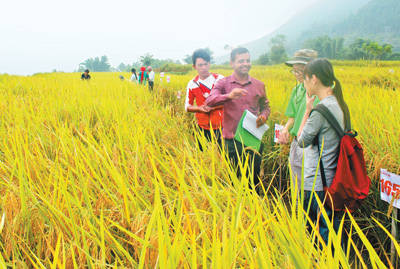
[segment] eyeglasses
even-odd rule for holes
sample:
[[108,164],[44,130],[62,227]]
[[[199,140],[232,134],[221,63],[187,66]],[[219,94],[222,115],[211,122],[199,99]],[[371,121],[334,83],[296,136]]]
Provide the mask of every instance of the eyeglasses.
[[305,70],[293,69],[289,71],[294,75],[302,75],[304,71]]

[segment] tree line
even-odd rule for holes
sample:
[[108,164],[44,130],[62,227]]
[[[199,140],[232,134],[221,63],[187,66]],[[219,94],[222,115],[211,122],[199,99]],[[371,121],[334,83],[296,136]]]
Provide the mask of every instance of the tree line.
[[[340,60],[400,60],[400,53],[393,51],[393,45],[386,43],[381,43],[372,40],[360,38],[355,39],[347,45],[343,37],[337,37],[333,38],[326,35],[310,39],[304,42],[303,48],[315,49],[321,57]],[[107,56],[89,58],[79,64],[79,68],[77,71],[81,72],[86,69],[96,72],[105,72],[116,71],[125,72],[129,71],[133,68],[137,69],[141,66],[151,66],[160,70],[168,68],[177,69],[182,63],[182,61],[170,59],[157,59],[151,54],[147,53],[139,57],[137,61],[130,64],[121,63],[116,67],[112,67]],[[261,55],[256,59],[255,64],[262,65],[270,65],[284,63],[288,58],[288,54],[286,50],[286,37],[283,35],[278,35],[270,39],[269,43],[270,47],[268,51]],[[186,55],[183,60],[183,63],[190,65],[192,64],[191,55]],[[206,48],[212,56],[213,52],[208,48]],[[213,56],[211,62],[214,63]]]
[[180,61],[175,61],[171,59],[159,59],[155,58],[152,54],[147,53],[141,56],[140,56],[138,60],[134,62],[129,64],[121,63],[116,67],[110,65],[108,57],[104,55],[100,57],[89,58],[79,64],[78,72],[82,72],[86,69],[95,72],[108,72],[113,71],[128,72],[133,68],[137,69],[143,66],[151,66],[154,68],[160,68],[168,64],[181,64]]
[[[347,45],[343,37],[332,38],[326,35],[306,40],[304,43],[303,48],[313,49],[317,51],[320,57],[339,60],[400,60],[400,53],[396,52],[393,52],[393,45],[386,43],[381,43],[372,40],[360,38],[355,39]],[[278,35],[270,39],[270,50],[267,52],[259,56],[255,63],[262,65],[277,64],[285,62],[288,58],[285,47],[286,43],[286,37],[283,35]]]
[[367,39],[359,38],[355,39],[347,46],[345,45],[345,41],[343,37],[332,38],[328,36],[321,36],[316,38],[307,40],[303,45],[308,48],[314,49],[318,51],[320,56],[332,59],[345,60],[400,60],[400,53],[393,53],[393,45],[386,43],[380,43],[376,41]]
[[[128,72],[133,68],[137,69],[143,66],[151,66],[162,71],[170,71],[162,69],[172,69],[180,71],[183,68],[176,65],[182,65],[182,63],[190,65],[192,65],[192,55],[187,55],[183,58],[182,62],[180,60],[166,59],[159,59],[155,58],[151,53],[147,53],[139,57],[137,61],[130,64],[121,63],[116,67],[112,67],[109,63],[108,56],[103,56],[99,57],[89,58],[79,64],[78,72],[83,72],[86,68],[94,72],[108,72],[113,71]],[[211,56],[211,63],[215,63],[214,61],[213,52],[210,48],[205,48]]]

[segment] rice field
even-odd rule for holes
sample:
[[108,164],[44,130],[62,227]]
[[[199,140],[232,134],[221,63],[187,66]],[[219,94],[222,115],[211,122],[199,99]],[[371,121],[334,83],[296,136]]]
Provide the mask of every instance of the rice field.
[[[336,75],[343,85],[345,97],[351,112],[353,128],[359,132],[358,140],[363,144],[369,173],[373,182],[369,199],[362,208],[352,216],[347,216],[343,226],[350,236],[346,253],[340,248],[340,236],[331,233],[330,242],[321,249],[313,247],[318,234],[307,232],[304,212],[297,205],[295,192],[291,192],[285,162],[288,146],[273,145],[270,132],[265,137],[266,147],[263,154],[264,196],[247,189],[248,177],[238,178],[224,155],[210,142],[204,152],[198,151],[193,127],[194,116],[184,112],[184,96],[187,83],[195,74],[177,75],[171,74],[171,83],[156,77],[155,90],[152,94],[145,87],[118,79],[119,73],[93,73],[91,82],[81,81],[78,73],[50,73],[24,77],[0,74],[0,268],[267,268],[380,268],[391,267],[388,246],[391,238],[390,231],[389,205],[379,200],[379,168],[385,168],[400,175],[400,67],[397,63],[373,64],[362,62],[335,62]],[[251,70],[251,75],[265,82],[272,112],[268,124],[285,123],[284,111],[295,80],[285,66],[256,67]],[[220,67],[211,71],[229,75],[231,70]],[[395,242],[396,252],[400,255],[400,245]],[[282,173],[276,173],[278,162]],[[286,187],[278,189],[278,181]],[[130,74],[122,73],[127,79]],[[246,169],[246,162],[241,168]]]

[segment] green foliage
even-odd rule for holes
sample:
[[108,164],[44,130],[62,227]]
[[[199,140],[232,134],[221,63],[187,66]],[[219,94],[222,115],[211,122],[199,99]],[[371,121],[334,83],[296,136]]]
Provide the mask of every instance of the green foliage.
[[332,38],[326,35],[311,39],[307,40],[304,44],[304,48],[309,48],[318,51],[320,57],[332,59],[341,59],[358,60],[362,59],[369,60],[393,60],[398,55],[393,55],[392,52],[393,46],[390,44],[380,44],[376,41],[366,40],[359,38],[356,39],[347,47],[344,46],[344,37]]
[[265,53],[261,55],[260,56],[255,62],[255,64],[262,65],[266,65],[270,64],[270,59],[268,53]]
[[192,55],[187,54],[184,58],[184,60],[183,58],[184,63],[188,64],[192,64]]
[[175,61],[171,59],[160,59],[154,58],[154,56],[148,53],[139,57],[139,64],[143,66],[151,66],[154,68],[159,68],[164,65],[167,64],[180,64],[180,62],[179,61]]
[[139,61],[143,66],[148,66],[152,64],[154,60],[153,55],[152,55],[148,53],[147,54],[140,56]]
[[254,64],[259,65],[279,64],[287,60],[287,55],[285,47],[286,37],[283,35],[278,35],[270,39],[270,51],[268,54],[267,52],[260,55],[254,63]]
[[104,55],[99,58],[100,57],[90,58],[86,59],[84,62],[80,63],[78,72],[81,72],[86,69],[89,69],[90,71],[99,72],[106,72],[110,71],[111,66],[108,61],[108,57]]
[[320,57],[328,58],[333,59],[339,59],[343,57],[344,53],[344,38],[331,38],[328,36],[321,36],[314,39],[310,39],[305,42],[304,45],[305,48],[309,48],[318,51]]
[[392,51],[393,46],[390,44],[385,44],[381,45],[375,41],[365,40],[358,38],[348,47],[346,58],[349,59],[356,60],[360,59],[373,60],[393,60],[393,56]]
[[283,62],[287,60],[287,55],[285,47],[286,39],[287,38],[283,35],[278,35],[272,38],[271,37],[270,43],[271,47],[269,56],[271,63],[276,64],[282,63]]
[[138,61],[131,64],[120,63],[117,67],[117,70],[123,72],[130,72],[131,69],[134,68],[137,70],[142,66],[151,66],[156,69],[158,69],[165,65],[170,64],[180,65],[180,61],[175,61],[171,59],[158,59],[153,57],[153,55],[149,54],[145,54],[140,57]]
[[391,60],[396,61],[400,61],[400,53],[393,53],[391,57]]
[[389,54],[390,56],[392,52],[392,45],[388,44],[383,45],[379,45],[378,42],[368,42],[370,43],[365,43],[363,44],[363,48],[367,53],[367,55],[371,58],[375,60],[378,59],[382,60],[386,58]]
[[363,45],[366,41],[360,38],[358,38],[352,43],[350,45],[348,49],[346,54],[346,58],[354,60],[357,59],[367,59],[367,55],[364,49],[363,50]]
[[192,69],[192,65],[189,64],[185,65],[173,63],[167,63],[160,67],[160,72],[164,72],[175,73],[184,74],[190,72]]
[[120,63],[117,68],[119,71],[124,72],[129,72],[132,68],[132,66],[128,64]]

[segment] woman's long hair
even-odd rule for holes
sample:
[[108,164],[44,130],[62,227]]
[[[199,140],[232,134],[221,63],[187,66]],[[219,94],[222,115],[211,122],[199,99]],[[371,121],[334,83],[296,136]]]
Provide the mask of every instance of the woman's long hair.
[[311,77],[314,75],[319,79],[324,86],[333,88],[333,93],[336,98],[344,116],[345,131],[351,131],[351,124],[349,108],[344,100],[341,84],[337,78],[335,77],[333,68],[331,63],[327,59],[319,58],[311,61],[305,66],[304,75]]
[[133,69],[132,67],[131,72],[135,75],[136,81],[138,77],[137,78],[136,69],[134,68]]

